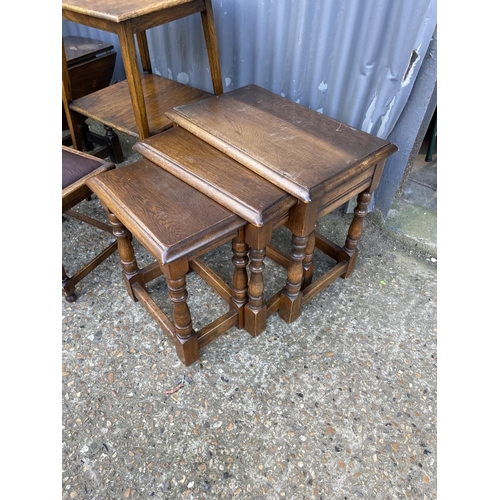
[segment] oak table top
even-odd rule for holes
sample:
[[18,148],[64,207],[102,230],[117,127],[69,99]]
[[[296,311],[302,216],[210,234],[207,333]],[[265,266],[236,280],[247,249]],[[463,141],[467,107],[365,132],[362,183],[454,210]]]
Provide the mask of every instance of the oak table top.
[[[104,203],[130,230],[134,229],[134,233],[139,240],[151,253],[159,263],[169,263],[187,254],[192,255],[196,250],[222,238],[246,224],[244,220],[215,202],[201,192],[194,189],[176,177],[147,160],[140,160],[132,164],[110,171],[111,175],[97,176],[89,180],[88,185]],[[184,223],[174,222],[180,220]]]
[[387,141],[349,126],[255,85],[249,85],[222,95],[210,97],[201,101],[176,107],[166,113],[173,121],[305,203],[319,198],[329,191],[334,183],[343,176],[352,177],[355,172],[364,170],[378,160],[384,159],[397,149]]
[[251,171],[210,145],[180,127],[173,128],[134,144],[133,149],[152,162],[173,174],[257,227],[276,222],[280,218],[287,214],[297,200],[290,195]]
[[[118,1],[114,0],[62,0],[63,16],[72,17],[81,16],[80,21],[87,19],[86,23],[89,25],[97,23],[105,23],[109,27],[110,23],[118,24],[133,20],[137,22],[140,18],[142,24],[154,22],[151,26],[144,25],[140,28],[143,30],[168,21],[168,15],[167,10],[187,4],[194,4],[203,5],[203,1],[183,0],[122,0]],[[167,20],[147,21],[153,16],[163,15]]]

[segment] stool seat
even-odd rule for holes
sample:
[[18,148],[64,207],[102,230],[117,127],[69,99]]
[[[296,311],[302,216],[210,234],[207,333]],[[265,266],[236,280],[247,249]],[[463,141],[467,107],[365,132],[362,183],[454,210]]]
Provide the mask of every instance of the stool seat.
[[[62,214],[75,218],[112,234],[112,227],[71,209],[91,196],[92,192],[86,184],[87,180],[105,172],[115,169],[114,164],[62,145]],[[67,301],[72,302],[76,300],[75,285],[116,250],[116,241],[108,246],[91,261],[70,277],[66,273],[64,265],[62,271],[62,290]]]
[[[248,281],[246,270],[248,247],[244,240],[244,229],[246,221],[166,171],[147,160],[141,160],[88,180],[88,185],[99,198],[106,209],[118,244],[118,251],[123,269],[123,278],[129,294],[134,301],[140,301],[174,344],[179,358],[184,364],[189,365],[199,358],[199,349],[234,326],[243,328]],[[194,271],[212,287],[229,305],[229,311],[197,331],[193,330],[190,311],[187,302],[186,273],[190,270]],[[232,244],[234,269],[232,288],[228,285],[198,257],[230,240]],[[173,307],[173,320],[158,306],[149,293],[146,284],[164,273]],[[156,260],[155,264],[140,269],[135,258],[135,252],[130,240],[130,234],[142,244]]]
[[112,165],[111,163],[86,154],[81,154],[78,151],[63,147],[62,152],[62,180],[63,200],[76,190],[86,186],[85,182],[88,177],[96,174],[102,172],[109,170]]

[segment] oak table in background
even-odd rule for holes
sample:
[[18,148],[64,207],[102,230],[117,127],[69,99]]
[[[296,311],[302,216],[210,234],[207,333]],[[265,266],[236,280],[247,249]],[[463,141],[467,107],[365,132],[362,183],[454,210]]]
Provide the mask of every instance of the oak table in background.
[[[146,138],[170,127],[173,123],[164,115],[165,111],[176,105],[193,102],[211,95],[208,93],[155,74],[152,70],[146,34],[147,30],[195,13],[200,13],[204,32],[214,91],[215,95],[223,92],[222,87],[217,42],[211,0],[128,0],[124,1],[108,0],[62,0],[62,18],[70,21],[117,34],[121,50],[126,76],[126,80],[78,99],[72,99],[70,83],[64,81],[64,59],[63,63],[63,87],[69,94],[68,99],[71,110],[98,121],[108,126],[140,139]],[[139,68],[134,35],[137,41],[143,73]]]

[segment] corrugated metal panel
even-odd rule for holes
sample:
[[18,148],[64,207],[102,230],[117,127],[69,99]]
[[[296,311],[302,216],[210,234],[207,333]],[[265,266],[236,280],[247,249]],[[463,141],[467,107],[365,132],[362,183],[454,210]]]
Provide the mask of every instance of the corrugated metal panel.
[[[407,101],[423,57],[436,26],[436,0],[254,0],[213,0],[224,90],[228,91],[250,83],[254,83],[318,111],[385,139],[393,128]],[[194,15],[148,31],[152,65],[157,73],[208,91],[212,89],[200,17]],[[63,22],[63,34],[91,36],[113,43],[119,52],[117,36],[67,22]],[[114,74],[117,80],[125,78],[121,60]]]

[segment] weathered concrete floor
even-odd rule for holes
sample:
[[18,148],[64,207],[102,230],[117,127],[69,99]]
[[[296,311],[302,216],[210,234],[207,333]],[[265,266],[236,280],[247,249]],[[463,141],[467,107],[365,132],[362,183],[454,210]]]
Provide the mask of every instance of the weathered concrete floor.
[[[140,303],[133,303],[125,290],[116,253],[77,286],[78,302],[71,304],[62,299],[62,440],[62,498],[91,499],[153,498],[178,499],[437,499],[436,327],[436,267],[426,255],[418,254],[388,237],[368,216],[360,245],[360,254],[354,273],[346,280],[338,280],[306,305],[300,318],[290,326],[273,314],[266,330],[257,339],[235,328],[202,349],[201,360],[188,368],[181,364],[168,340]],[[63,259],[70,272],[100,245],[110,242],[110,235],[101,234],[79,222],[70,219],[63,224]],[[196,329],[225,309],[223,302],[192,273],[188,277],[189,303]],[[351,216],[335,212],[321,220],[320,231],[342,244]],[[231,269],[229,245],[207,254],[207,261],[229,281]],[[266,259],[266,297],[284,285],[284,272]],[[153,294],[168,307],[164,279],[152,283]],[[99,200],[91,199],[80,210],[102,216]],[[331,263],[321,253],[316,258],[317,273]],[[290,235],[282,229],[276,242],[286,247]],[[135,243],[141,261],[147,257],[139,245]]]

